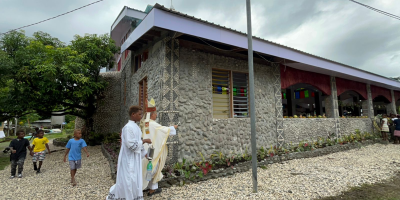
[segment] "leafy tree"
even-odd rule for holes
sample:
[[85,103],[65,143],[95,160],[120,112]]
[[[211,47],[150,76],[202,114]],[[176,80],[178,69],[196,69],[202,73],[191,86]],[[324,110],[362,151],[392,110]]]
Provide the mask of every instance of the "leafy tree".
[[[114,55],[120,50],[115,45],[114,41],[107,35],[90,35],[80,36],[76,35],[69,45],[65,45],[56,38],[51,37],[49,34],[41,32],[34,33],[32,38],[25,38],[23,32],[12,32],[1,38],[0,48],[8,55],[4,59],[8,65],[12,65],[14,69],[7,79],[9,83],[8,87],[1,87],[6,92],[2,92],[0,87],[0,95],[7,96],[9,100],[5,101],[0,100],[0,107],[10,108],[2,112],[8,112],[12,116],[20,116],[26,114],[27,110],[34,110],[40,115],[50,115],[54,112],[61,112],[57,115],[70,115],[77,116],[86,120],[87,131],[91,131],[93,124],[92,116],[96,113],[98,99],[104,98],[103,92],[107,84],[100,75],[100,69],[104,67],[111,68],[114,64]],[[0,65],[0,71],[5,69],[6,65]],[[26,39],[21,42],[15,42],[22,38]],[[12,108],[18,105],[18,109]],[[18,114],[15,110],[19,110]]]
[[66,123],[70,123],[71,121],[75,121],[76,117],[77,116],[70,115],[66,115],[65,117],[65,121]]
[[12,118],[16,116],[22,116],[26,114],[30,113],[29,108],[30,102],[26,100],[23,96],[24,90],[20,86],[20,84],[15,78],[22,65],[24,59],[20,59],[25,56],[21,52],[29,43],[29,38],[26,37],[23,31],[14,31],[4,35],[0,39],[0,107],[0,121],[4,121]]

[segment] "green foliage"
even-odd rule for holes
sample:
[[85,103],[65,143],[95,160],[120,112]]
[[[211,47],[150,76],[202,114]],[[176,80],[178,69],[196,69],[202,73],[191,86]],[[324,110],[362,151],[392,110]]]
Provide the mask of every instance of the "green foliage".
[[20,118],[19,121],[19,122],[23,122],[25,124],[33,124],[31,123],[38,120],[42,117],[36,113],[31,113],[26,115],[25,115]]
[[268,154],[267,151],[265,151],[264,147],[262,147],[258,150],[258,154],[261,159],[265,159],[263,158],[267,157]]
[[66,45],[57,39],[44,32],[38,32],[34,33],[32,38],[26,37],[24,32],[13,31],[4,35],[0,39],[0,71],[2,75],[0,78],[0,121],[17,116],[21,117],[32,112],[36,112],[40,115],[49,115],[53,112],[63,112],[59,115],[68,115],[78,116],[86,120],[86,126],[90,129],[92,123],[91,118],[95,112],[98,106],[97,102],[104,97],[103,93],[108,83],[99,76],[101,68],[106,67],[111,68],[114,64],[114,54],[119,51],[114,42],[108,35],[95,35],[75,36],[73,41],[68,45]]
[[65,121],[66,123],[75,122],[76,116],[70,115],[65,115]]
[[0,170],[4,170],[6,166],[7,167],[10,163],[10,158],[8,157],[0,157]]
[[269,168],[268,167],[264,165],[263,165],[259,167],[263,169],[265,170]]
[[75,127],[75,121],[71,121],[67,123],[64,127],[66,129],[74,129]]

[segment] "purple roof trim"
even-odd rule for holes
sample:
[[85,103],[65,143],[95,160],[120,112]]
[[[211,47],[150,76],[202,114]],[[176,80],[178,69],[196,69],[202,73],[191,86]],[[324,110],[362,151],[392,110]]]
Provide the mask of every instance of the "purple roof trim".
[[[132,43],[153,27],[158,27],[173,31],[175,31],[194,36],[242,48],[247,49],[247,34],[241,32],[202,20],[179,12],[173,11],[158,4],[156,4],[140,25],[136,29],[122,46],[121,52],[125,51]],[[400,90],[400,82],[394,81],[386,77],[340,63],[307,53],[260,38],[254,36],[253,45],[253,49],[258,52],[292,60],[300,63],[296,64],[295,68],[341,77],[396,90]]]

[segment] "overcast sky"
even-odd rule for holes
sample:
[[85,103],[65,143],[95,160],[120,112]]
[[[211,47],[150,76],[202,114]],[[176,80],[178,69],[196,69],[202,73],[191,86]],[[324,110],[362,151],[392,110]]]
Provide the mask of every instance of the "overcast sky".
[[[253,35],[339,62],[353,66],[385,76],[400,76],[400,21],[378,13],[346,0],[252,0]],[[47,22],[24,29],[27,35],[31,36],[33,32],[40,31],[47,32],[67,43],[72,40],[74,34],[82,35],[86,33],[95,34],[109,33],[111,25],[123,7],[126,6],[144,11],[147,5],[158,3],[167,7],[171,5],[170,0],[104,0],[104,1]],[[43,20],[85,5],[97,0],[0,0],[0,33],[16,28]],[[176,10],[209,21],[241,31],[246,33],[246,19],[245,0],[173,0],[173,5]],[[363,3],[382,10],[400,16],[400,0],[357,0]]]

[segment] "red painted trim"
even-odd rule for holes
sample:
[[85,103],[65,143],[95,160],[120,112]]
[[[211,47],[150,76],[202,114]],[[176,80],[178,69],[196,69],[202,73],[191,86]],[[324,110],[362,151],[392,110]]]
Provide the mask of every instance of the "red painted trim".
[[336,77],[336,81],[337,93],[338,96],[347,91],[351,90],[356,92],[364,98],[365,100],[368,99],[366,84],[350,80],[340,78]]
[[121,69],[121,60],[119,60],[118,65],[118,70],[116,71],[120,71]]
[[400,100],[400,91],[394,91],[395,101],[396,101]]
[[388,101],[389,99],[389,102],[392,102],[392,99],[390,90],[385,88],[380,87],[372,85],[371,86],[371,91],[372,99],[377,98],[375,97],[382,95],[380,96],[384,96]]
[[156,111],[156,108],[154,107],[152,108],[146,108],[146,112],[151,112]]
[[331,93],[330,81],[330,77],[326,75],[296,69],[286,66],[286,70],[284,65],[280,65],[281,77],[281,88],[283,89],[288,88],[288,87],[299,83],[303,83],[311,85],[322,91],[325,94],[330,95]]

